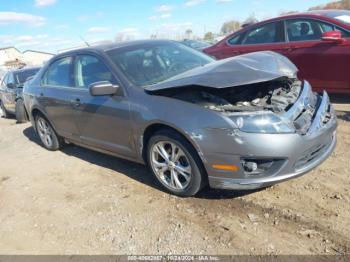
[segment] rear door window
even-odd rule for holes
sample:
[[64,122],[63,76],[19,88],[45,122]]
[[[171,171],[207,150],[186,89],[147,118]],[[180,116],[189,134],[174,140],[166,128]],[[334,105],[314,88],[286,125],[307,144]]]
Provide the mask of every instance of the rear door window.
[[42,80],[42,84],[46,86],[70,87],[72,87],[71,68],[72,62],[72,58],[70,57],[66,57],[57,60],[51,64],[44,75],[43,79]]
[[8,74],[7,85],[8,83],[15,84],[15,80],[13,74],[14,73],[10,73]]
[[280,30],[279,22],[272,22],[274,23],[269,23],[255,28],[247,32],[245,36],[242,41],[243,46],[244,45],[255,44],[265,44],[283,42],[284,40],[282,35],[283,30]]

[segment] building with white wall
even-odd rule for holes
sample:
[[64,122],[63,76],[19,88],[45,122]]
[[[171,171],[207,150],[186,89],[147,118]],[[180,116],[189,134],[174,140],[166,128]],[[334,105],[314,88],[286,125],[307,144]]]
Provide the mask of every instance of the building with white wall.
[[39,51],[29,50],[22,52],[17,49],[18,48],[12,47],[6,47],[4,48],[0,48],[0,80],[2,76],[7,70],[24,66],[41,66],[53,56],[53,54]]

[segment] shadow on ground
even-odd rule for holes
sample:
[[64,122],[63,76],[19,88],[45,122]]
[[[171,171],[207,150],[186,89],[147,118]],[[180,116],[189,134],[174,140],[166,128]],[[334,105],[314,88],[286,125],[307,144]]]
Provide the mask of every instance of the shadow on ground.
[[345,121],[346,121],[350,122],[350,112],[343,111],[339,111],[338,109],[337,113],[336,111],[338,119]]
[[[164,190],[148,169],[148,168],[143,165],[111,156],[96,152],[91,150],[76,146],[72,145],[68,145],[60,151],[66,154],[83,160],[98,166],[104,167],[127,176],[130,178],[160,191],[165,192]],[[207,187],[199,193],[195,198],[206,199],[231,199],[239,197],[257,192],[258,191],[239,191],[221,190],[211,189]],[[30,141],[39,145],[42,146],[41,142],[39,138],[32,127],[24,129],[23,133]]]
[[329,94],[330,99],[332,103],[345,104],[350,104],[350,94]]

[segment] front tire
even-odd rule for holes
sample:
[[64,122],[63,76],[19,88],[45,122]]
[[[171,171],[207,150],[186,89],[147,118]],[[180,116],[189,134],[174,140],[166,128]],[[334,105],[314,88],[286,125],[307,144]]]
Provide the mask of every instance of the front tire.
[[61,139],[56,133],[52,126],[46,118],[40,114],[39,114],[35,117],[35,121],[36,129],[41,141],[45,148],[51,151],[56,151],[60,149],[63,143],[62,143]]
[[16,117],[17,123],[24,123],[28,122],[28,120],[26,112],[24,105],[23,99],[18,99],[16,102]]
[[160,183],[166,190],[175,195],[183,197],[195,196],[205,185],[205,177],[206,175],[201,161],[196,151],[190,143],[181,135],[171,130],[161,130],[150,138],[147,149],[148,163],[155,176]]

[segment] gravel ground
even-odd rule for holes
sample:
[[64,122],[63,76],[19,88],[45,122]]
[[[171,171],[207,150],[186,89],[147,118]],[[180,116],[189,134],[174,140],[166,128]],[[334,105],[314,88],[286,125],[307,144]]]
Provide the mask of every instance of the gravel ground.
[[49,152],[41,147],[30,124],[16,125],[14,120],[0,119],[0,254],[195,254],[339,254],[350,253],[350,104],[341,103],[336,105],[339,121],[337,149],[323,165],[303,177],[263,190],[252,192],[244,192],[205,190],[197,197],[184,199],[172,196],[162,191],[148,170],[143,166],[74,146],[67,146],[63,151]]

